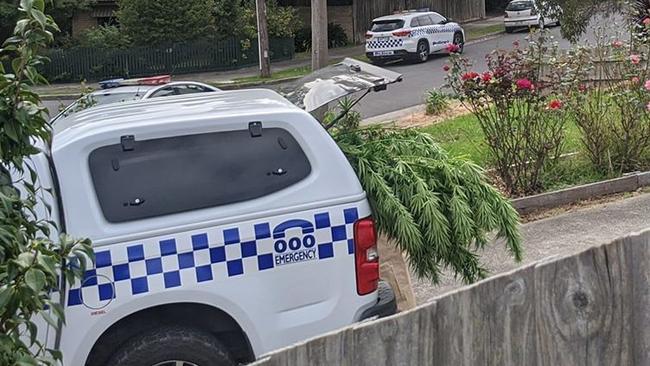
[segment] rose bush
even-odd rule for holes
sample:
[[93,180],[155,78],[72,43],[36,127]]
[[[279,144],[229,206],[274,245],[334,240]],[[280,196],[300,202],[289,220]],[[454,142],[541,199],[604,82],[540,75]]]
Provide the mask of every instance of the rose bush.
[[564,126],[567,119],[567,114],[560,99],[550,97],[555,94],[553,75],[543,75],[543,61],[553,58],[558,52],[556,45],[549,45],[545,35],[541,34],[525,49],[514,43],[511,51],[496,50],[487,56],[487,71],[482,73],[472,70],[470,62],[456,54],[451,55],[452,64],[447,75],[447,84],[457,95],[463,104],[477,117],[490,151],[492,164],[509,194],[514,195],[536,192],[541,189],[540,178],[543,172],[551,167],[560,155],[564,137]]

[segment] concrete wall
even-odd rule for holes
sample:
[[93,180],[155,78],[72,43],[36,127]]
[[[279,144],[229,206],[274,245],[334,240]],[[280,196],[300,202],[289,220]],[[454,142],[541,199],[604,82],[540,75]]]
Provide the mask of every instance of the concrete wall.
[[253,364],[257,366],[322,365],[352,366],[449,365],[575,366],[650,365],[650,231],[628,237],[569,257],[549,259],[485,281],[438,298],[426,305],[386,319],[353,326],[279,351]]

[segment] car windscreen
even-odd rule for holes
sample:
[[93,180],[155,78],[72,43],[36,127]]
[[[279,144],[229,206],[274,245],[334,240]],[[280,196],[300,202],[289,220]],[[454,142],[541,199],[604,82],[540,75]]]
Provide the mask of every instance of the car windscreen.
[[519,11],[528,10],[533,8],[533,2],[531,1],[514,1],[510,3],[509,3],[507,7],[506,8],[507,11]]
[[388,20],[374,21],[371,28],[371,32],[385,32],[397,30],[403,28],[405,23],[404,20],[398,19],[391,19],[393,20]]

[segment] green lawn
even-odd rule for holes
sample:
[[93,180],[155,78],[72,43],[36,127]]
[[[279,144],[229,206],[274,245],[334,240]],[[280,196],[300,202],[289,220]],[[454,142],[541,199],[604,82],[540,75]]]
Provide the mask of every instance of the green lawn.
[[479,39],[488,35],[501,32],[505,32],[505,26],[502,24],[496,24],[485,26],[473,26],[470,24],[465,26],[467,40],[472,40]]
[[232,79],[235,83],[248,83],[270,81],[288,78],[305,76],[311,72],[310,66],[303,66],[277,71],[272,71],[272,76],[269,78],[262,78],[259,76],[252,76]]
[[[475,116],[469,114],[423,128],[423,131],[430,133],[439,144],[453,156],[460,156],[468,158],[487,169],[491,166],[489,149],[485,142],[484,135]],[[545,191],[551,191],[577,185],[595,182],[609,177],[595,171],[587,158],[582,152],[582,147],[580,139],[580,132],[574,122],[569,122],[566,127],[566,138],[563,150],[564,154],[577,153],[577,155],[573,155],[560,159],[554,167],[545,173],[542,179]]]

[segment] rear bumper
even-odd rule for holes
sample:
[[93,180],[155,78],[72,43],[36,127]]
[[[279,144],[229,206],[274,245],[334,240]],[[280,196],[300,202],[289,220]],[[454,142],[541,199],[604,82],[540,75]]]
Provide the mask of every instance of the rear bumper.
[[506,18],[504,21],[505,27],[511,28],[516,27],[534,26],[539,25],[540,19],[537,17],[534,17],[530,18],[516,18],[512,19]]
[[378,300],[376,304],[370,308],[364,311],[361,315],[360,320],[363,320],[375,317],[379,317],[380,318],[392,315],[397,312],[397,305],[395,295],[393,290],[387,282],[380,281],[378,285]]

